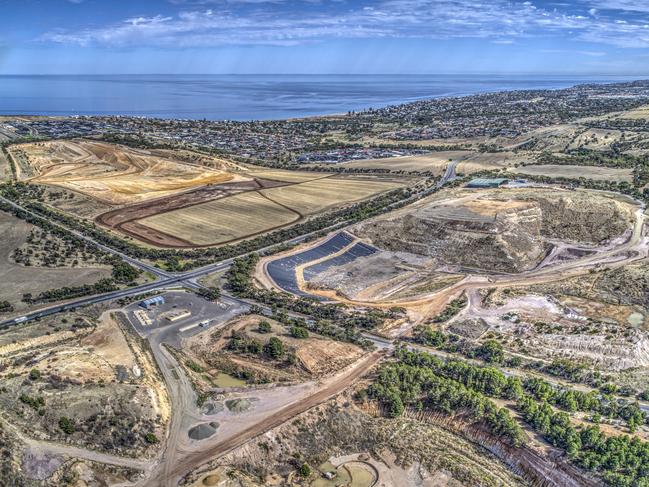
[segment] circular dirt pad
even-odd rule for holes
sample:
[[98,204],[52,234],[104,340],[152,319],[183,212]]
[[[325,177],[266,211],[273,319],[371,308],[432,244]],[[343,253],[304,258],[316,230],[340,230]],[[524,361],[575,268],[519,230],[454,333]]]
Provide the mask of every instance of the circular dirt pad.
[[203,440],[212,436],[215,434],[219,426],[218,422],[211,422],[209,423],[204,423],[197,425],[193,427],[188,431],[188,435],[190,439],[195,440]]
[[217,485],[220,481],[221,479],[219,475],[217,474],[211,474],[207,476],[202,480],[202,484],[205,486],[213,486]]

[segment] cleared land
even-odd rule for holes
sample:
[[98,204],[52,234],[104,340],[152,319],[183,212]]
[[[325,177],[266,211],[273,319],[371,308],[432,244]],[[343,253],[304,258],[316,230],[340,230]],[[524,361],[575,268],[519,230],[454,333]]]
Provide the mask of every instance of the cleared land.
[[593,166],[563,165],[532,165],[528,166],[522,166],[515,168],[510,168],[509,171],[514,173],[537,176],[561,177],[573,179],[582,177],[595,180],[630,182],[633,180],[633,170],[629,168],[613,168]]
[[527,156],[521,153],[507,152],[499,152],[497,153],[477,153],[467,158],[460,161],[456,169],[457,174],[465,175],[486,170],[496,170],[509,167],[529,159]]
[[644,120],[649,119],[649,106],[644,106],[638,108],[634,110],[627,111],[618,116],[618,118],[631,119],[639,119]]
[[153,245],[165,247],[181,247],[190,245],[187,241],[159,231],[155,231],[150,227],[140,224],[138,220],[207,202],[213,203],[217,200],[243,192],[252,191],[267,187],[285,184],[285,183],[268,180],[257,179],[246,181],[225,183],[200,187],[186,192],[123,207],[103,213],[96,217],[95,221],[100,224],[109,228],[113,228]]
[[[213,330],[207,330],[191,337],[183,345],[184,352],[193,360],[204,367],[203,375],[194,379],[200,381],[209,378],[208,382],[221,382],[217,379],[221,373],[235,373],[240,376],[246,370],[249,383],[264,382],[274,382],[303,380],[313,377],[322,377],[340,371],[362,357],[362,350],[355,345],[332,340],[313,333],[307,338],[298,339],[290,336],[286,327],[275,321],[259,315],[246,315],[236,318],[224,326],[222,331],[216,336]],[[273,336],[279,338],[294,354],[296,362],[290,365],[278,362],[258,354],[252,354],[228,348],[233,335],[264,344]],[[261,333],[258,326],[262,320],[270,324],[270,330],[266,333]]]
[[157,215],[141,220],[141,225],[181,238],[191,244],[202,245],[214,245],[236,240],[257,234],[292,223],[301,217],[298,213],[273,202],[256,192],[249,192],[230,197],[201,204]]
[[[148,432],[163,438],[169,413],[164,391],[146,354],[142,352],[135,340],[124,334],[115,320],[107,312],[96,318],[97,309],[85,309],[83,313],[69,313],[62,316],[46,318],[38,323],[13,327],[0,333],[0,358],[15,365],[11,371],[2,370],[2,380],[6,393],[0,397],[0,410],[4,420],[10,421],[12,429],[20,434],[27,445],[38,448],[45,459],[50,448],[57,448],[56,443],[67,443],[62,448],[76,446],[84,450],[71,450],[75,453],[88,449],[109,454],[151,458],[157,449],[156,445],[146,441],[145,436]],[[74,429],[65,434],[59,426],[59,419],[64,416],[70,419]],[[38,470],[38,466],[24,465],[26,471]],[[40,468],[52,468],[45,461]],[[38,440],[48,440],[46,446]],[[63,485],[55,481],[52,485]]]
[[474,153],[470,151],[442,151],[424,155],[396,157],[363,160],[350,162],[342,164],[342,167],[357,168],[380,169],[389,169],[395,171],[405,171],[430,172],[434,175],[441,175],[450,160],[463,159]]
[[9,149],[18,164],[20,179],[36,183],[58,186],[82,193],[109,204],[128,204],[165,196],[209,184],[216,184],[241,178],[227,171],[238,167],[212,157],[208,162],[202,154],[192,159],[184,150],[177,155],[171,151],[141,150],[99,142],[83,140],[32,143],[13,146]]
[[15,145],[9,149],[18,169],[18,179],[47,186],[49,192],[58,193],[46,200],[63,211],[92,220],[105,227],[121,232],[153,246],[175,248],[217,245],[250,237],[291,224],[303,218],[337,206],[359,201],[404,184],[389,179],[366,176],[338,177],[328,173],[245,167],[200,153],[184,150],[143,150],[91,140],[77,139]]
[[396,188],[403,185],[397,182],[365,178],[332,178],[328,177],[296,184],[248,192],[159,214],[129,223],[129,229],[137,225],[136,231],[141,235],[146,233],[148,229],[165,234],[174,246],[199,246],[218,245],[250,237],[291,224],[306,216],[314,215],[335,206],[337,207],[365,199],[379,193]]
[[268,189],[261,191],[265,196],[280,204],[287,206],[303,215],[311,215],[322,211],[336,205],[336,207],[365,199],[375,194],[394,189],[404,184],[391,181],[383,181],[374,179],[336,178],[326,178],[295,185]]

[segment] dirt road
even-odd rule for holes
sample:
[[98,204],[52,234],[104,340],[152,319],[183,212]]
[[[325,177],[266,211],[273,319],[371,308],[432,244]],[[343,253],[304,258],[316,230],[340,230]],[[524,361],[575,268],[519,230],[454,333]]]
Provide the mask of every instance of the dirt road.
[[181,478],[208,462],[242,445],[261,434],[280,425],[294,417],[318,405],[346,389],[375,365],[383,355],[379,350],[366,356],[339,374],[328,380],[323,381],[322,386],[314,393],[302,399],[298,399],[259,422],[252,425],[230,437],[203,448],[196,448],[192,451],[185,454],[177,451],[179,443],[170,436],[168,443],[169,452],[164,456],[161,466],[139,485],[154,486],[175,486]]

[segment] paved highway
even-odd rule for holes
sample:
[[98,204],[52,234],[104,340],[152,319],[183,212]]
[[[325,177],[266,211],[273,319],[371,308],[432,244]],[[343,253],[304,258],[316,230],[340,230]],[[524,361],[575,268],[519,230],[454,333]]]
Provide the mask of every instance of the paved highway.
[[448,165],[444,173],[441,178],[438,182],[436,186],[438,189],[450,181],[457,178],[456,172],[456,168],[459,161],[457,160],[452,160]]

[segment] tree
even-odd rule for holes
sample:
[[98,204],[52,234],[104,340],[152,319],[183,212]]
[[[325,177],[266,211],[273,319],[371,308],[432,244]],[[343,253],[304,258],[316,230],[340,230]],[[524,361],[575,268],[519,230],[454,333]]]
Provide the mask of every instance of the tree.
[[613,394],[617,391],[617,387],[615,384],[609,383],[605,383],[607,384],[604,384],[599,388],[602,393],[607,394]]
[[290,334],[293,338],[302,339],[308,338],[309,336],[308,330],[306,328],[299,326],[295,325],[297,326],[292,326],[290,330]]
[[285,351],[283,342],[279,338],[275,337],[271,337],[265,345],[264,348],[264,352],[269,356],[274,359],[279,359],[284,355]]
[[299,472],[300,476],[304,478],[308,478],[311,474],[311,470],[310,466],[306,463],[304,463],[299,467]]
[[447,343],[447,337],[442,331],[434,330],[430,327],[426,326],[421,328],[417,330],[416,340],[421,343],[437,348],[441,347]]
[[155,434],[151,432],[148,432],[145,436],[145,441],[150,444],[153,444],[158,443],[159,440]]
[[263,313],[263,308],[258,305],[252,304],[254,305],[251,305],[249,310],[249,314],[258,315],[264,314]]
[[69,435],[75,432],[76,430],[74,423],[72,420],[64,416],[62,416],[59,420],[58,425],[61,430],[66,434]]
[[259,323],[258,328],[258,332],[263,334],[270,333],[272,330],[271,325],[268,321],[264,320]]
[[219,288],[214,286],[206,288],[201,288],[198,292],[199,295],[206,299],[210,301],[216,301],[220,298],[221,292]]
[[113,266],[112,275],[113,279],[117,282],[122,283],[130,283],[134,281],[143,272],[120,259],[116,258],[111,261]]
[[387,408],[387,413],[389,417],[396,417],[400,416],[403,412],[405,408],[402,400],[398,392],[394,391],[390,392],[385,399]]
[[504,359],[504,353],[502,345],[498,342],[492,339],[486,341],[479,347],[475,351],[477,356],[482,359],[489,363],[501,363]]
[[30,370],[29,376],[30,380],[35,381],[41,378],[41,371],[35,368]]

